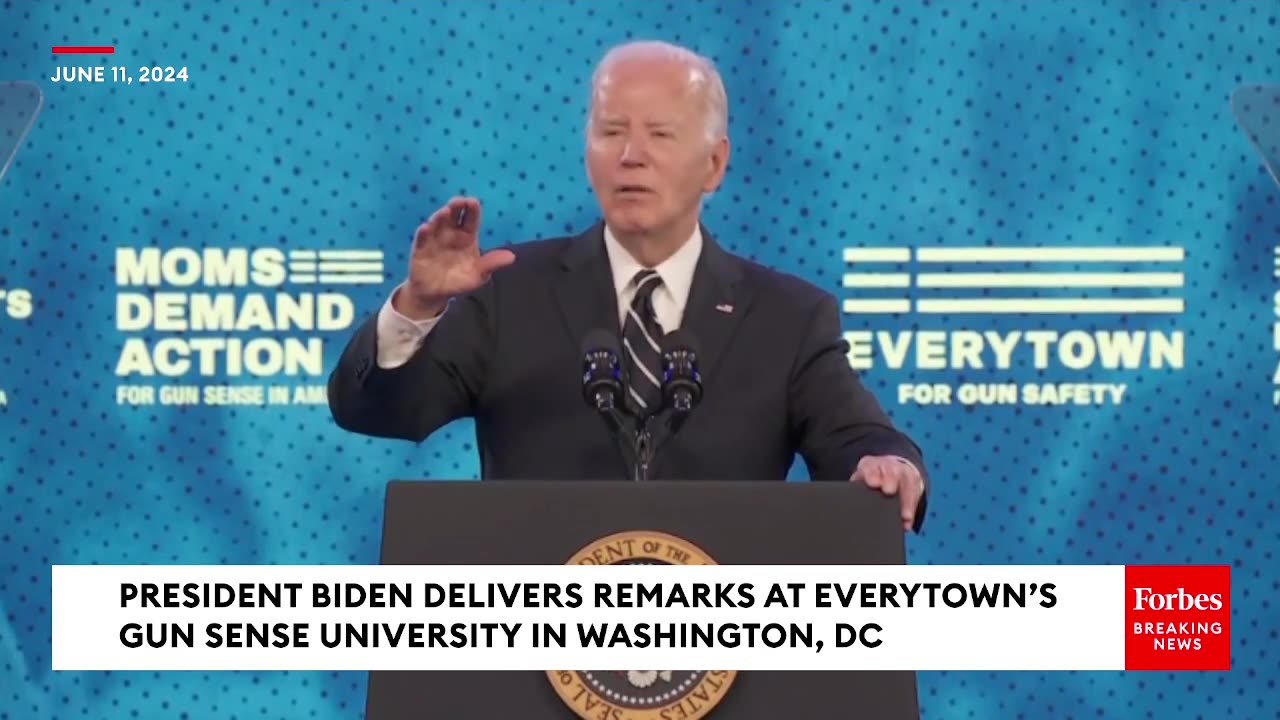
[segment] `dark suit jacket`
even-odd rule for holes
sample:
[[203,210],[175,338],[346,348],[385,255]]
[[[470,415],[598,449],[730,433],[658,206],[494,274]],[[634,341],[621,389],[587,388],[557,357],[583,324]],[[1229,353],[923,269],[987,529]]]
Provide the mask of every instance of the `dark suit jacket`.
[[[376,362],[376,316],[365,322],[349,343],[329,381],[329,400],[333,416],[340,427],[369,435],[420,441],[451,420],[474,416],[483,477],[507,479],[626,479],[629,470],[603,419],[583,401],[581,343],[593,328],[619,332],[618,309],[600,223],[579,235],[512,245],[517,260],[477,291],[455,299],[414,357],[399,369],[381,369]],[[704,396],[676,437],[660,451],[650,472],[658,479],[783,480],[798,451],[814,480],[847,481],[863,455],[901,455],[926,472],[919,447],[897,430],[848,364],[836,298],[800,279],[771,270],[724,251],[704,227],[704,242],[681,325],[698,341]]]

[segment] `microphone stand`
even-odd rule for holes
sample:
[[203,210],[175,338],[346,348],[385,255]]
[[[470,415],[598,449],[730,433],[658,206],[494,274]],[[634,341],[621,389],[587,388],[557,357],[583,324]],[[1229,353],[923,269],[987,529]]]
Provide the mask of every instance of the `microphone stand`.
[[655,454],[653,438],[649,425],[650,418],[639,420],[629,413],[624,413],[614,402],[612,397],[606,392],[599,392],[594,395],[594,409],[604,418],[612,436],[630,470],[631,480],[639,482],[647,481]]
[[655,451],[649,426],[648,418],[640,422],[636,430],[634,440],[635,461],[633,475],[633,480],[641,482],[648,480],[651,465],[655,455]]
[[[687,417],[686,413],[672,412],[666,417],[666,423],[658,428],[666,432],[654,432],[647,421],[636,433],[636,451],[637,461],[635,480],[649,479],[649,468],[659,452],[672,440]],[[655,421],[659,418],[655,415],[650,418]]]
[[648,466],[652,458],[643,454],[649,452],[648,442],[640,439],[647,434],[647,427],[636,433],[628,433],[630,426],[627,417],[618,408],[607,394],[601,393],[595,396],[595,409],[605,419],[613,438],[631,471],[633,481],[647,479]]

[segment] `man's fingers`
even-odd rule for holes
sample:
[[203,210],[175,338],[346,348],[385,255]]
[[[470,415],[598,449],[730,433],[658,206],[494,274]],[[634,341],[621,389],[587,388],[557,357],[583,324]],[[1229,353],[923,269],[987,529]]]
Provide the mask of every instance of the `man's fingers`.
[[879,462],[877,465],[882,476],[881,491],[887,496],[891,496],[897,494],[899,490],[901,477],[895,468]]
[[901,515],[905,527],[910,528],[913,524],[916,508],[918,504],[919,496],[918,491],[912,489],[908,481],[904,481],[900,495],[901,499]]
[[473,198],[455,197],[436,211],[415,231],[413,249],[420,250],[429,243],[435,243],[445,247],[460,249],[476,242],[480,221],[480,202]]
[[414,238],[414,249],[420,248],[432,238],[437,237],[448,224],[451,212],[450,206],[446,205],[436,210],[417,228]]
[[447,212],[447,224],[449,228],[473,234],[477,232],[480,224],[480,203],[476,198],[461,196],[455,196],[449,200],[445,207]]
[[867,466],[865,462],[860,462],[850,480],[853,482],[860,482],[869,487],[876,487],[871,483],[876,482],[870,479],[867,472]]
[[879,489],[883,491],[886,480],[882,467],[877,463],[873,461],[870,461],[859,464],[859,470],[865,483],[868,487]]
[[912,469],[899,464],[899,471],[902,477],[900,481],[900,492],[902,507],[902,517],[905,529],[909,530],[914,527],[916,514],[923,491],[923,482]]
[[503,249],[495,249],[483,254],[477,261],[481,276],[486,278],[495,271],[511,264],[515,262],[515,256],[512,251]]
[[913,466],[896,461],[891,458],[865,457],[858,464],[857,468],[850,478],[850,482],[861,482],[870,488],[878,489],[885,496],[898,495],[900,499],[901,515],[904,530],[910,530],[914,527],[916,514],[923,488]]
[[436,231],[440,224],[440,219],[442,214],[442,210],[438,210],[417,227],[414,236],[414,249],[421,247],[428,239],[432,233]]
[[474,234],[478,233],[481,219],[481,206],[477,198],[464,198],[462,203],[463,207],[463,221],[458,227],[463,231],[467,233]]

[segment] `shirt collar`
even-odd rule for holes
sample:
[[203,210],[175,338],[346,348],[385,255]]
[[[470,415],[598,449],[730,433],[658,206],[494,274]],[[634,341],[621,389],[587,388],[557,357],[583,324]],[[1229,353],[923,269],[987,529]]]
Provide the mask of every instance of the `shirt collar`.
[[[693,277],[703,244],[703,237],[699,226],[695,225],[692,235],[676,252],[653,269],[657,272],[679,308],[685,308],[692,283]],[[644,268],[618,241],[607,225],[604,230],[605,245],[612,272],[615,291],[620,294],[631,282],[636,274]]]

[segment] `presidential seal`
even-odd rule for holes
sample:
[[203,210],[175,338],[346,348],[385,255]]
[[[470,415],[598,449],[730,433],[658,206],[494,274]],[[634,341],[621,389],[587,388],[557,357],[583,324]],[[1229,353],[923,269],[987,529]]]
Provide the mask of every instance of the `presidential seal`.
[[[708,716],[723,698],[737,675],[736,671],[678,670],[576,671],[559,670],[546,672],[559,697],[581,718],[589,720],[697,720]],[[685,540],[669,534],[649,531],[635,531],[615,534],[600,539],[579,550],[567,563],[583,565],[648,564],[710,565],[716,563],[706,552]]]

